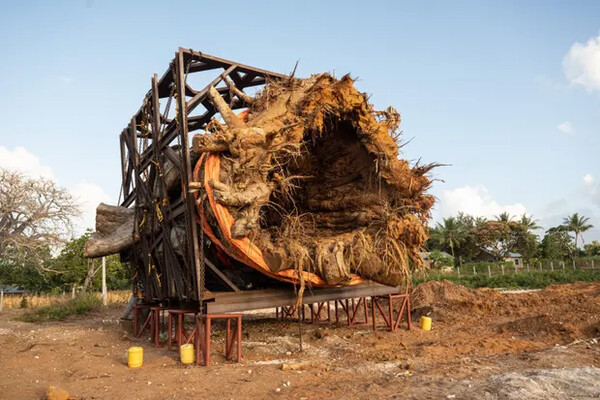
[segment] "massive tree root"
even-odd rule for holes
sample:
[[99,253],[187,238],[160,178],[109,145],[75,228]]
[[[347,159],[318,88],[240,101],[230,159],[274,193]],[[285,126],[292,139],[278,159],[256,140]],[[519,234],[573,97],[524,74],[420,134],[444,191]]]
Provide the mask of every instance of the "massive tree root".
[[[223,119],[223,124],[213,121],[205,134],[194,136],[193,150],[198,153],[217,153],[220,161],[218,175],[212,177],[202,172],[207,158],[203,157],[197,167],[197,179],[202,180],[207,194],[198,194],[199,208],[206,221],[205,228],[229,254],[236,256],[230,242],[243,239],[259,250],[261,258],[272,273],[294,269],[299,280],[303,280],[301,271],[317,274],[325,285],[349,285],[355,275],[390,285],[398,285],[409,276],[411,269],[423,266],[418,252],[427,238],[426,225],[434,199],[426,193],[431,181],[426,175],[434,164],[410,167],[407,161],[398,159],[397,130],[400,118],[392,107],[385,112],[374,112],[363,94],[354,89],[352,78],[346,76],[338,81],[326,73],[305,80],[293,79],[268,85],[251,103],[250,111],[241,117],[234,114],[214,89],[208,95]],[[226,222],[216,214],[211,199],[226,208],[234,221]],[[245,260],[242,249],[237,247],[237,259]]]

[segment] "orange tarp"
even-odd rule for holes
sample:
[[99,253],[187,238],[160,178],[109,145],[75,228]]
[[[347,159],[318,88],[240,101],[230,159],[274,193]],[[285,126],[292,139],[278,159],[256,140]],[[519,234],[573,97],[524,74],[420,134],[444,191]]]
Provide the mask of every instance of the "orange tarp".
[[[199,181],[198,177],[203,162],[204,164],[204,187],[208,196],[209,203],[224,238],[230,246],[225,246],[215,235],[211,226],[207,223],[202,205],[196,201],[199,218],[199,222],[207,236],[220,248],[231,257],[270,277],[283,281],[293,283],[299,283],[298,271],[291,269],[287,269],[275,272],[271,271],[264,260],[261,250],[247,238],[236,239],[232,237],[230,229],[235,220],[226,207],[215,201],[210,185],[208,184],[209,180],[219,181],[220,161],[219,154],[203,154],[194,169],[194,180]],[[302,271],[303,278],[306,283],[313,286],[330,286],[320,277],[312,272]],[[354,285],[363,282],[362,278],[353,273],[349,285]],[[196,191],[194,196],[198,201],[198,195]]]

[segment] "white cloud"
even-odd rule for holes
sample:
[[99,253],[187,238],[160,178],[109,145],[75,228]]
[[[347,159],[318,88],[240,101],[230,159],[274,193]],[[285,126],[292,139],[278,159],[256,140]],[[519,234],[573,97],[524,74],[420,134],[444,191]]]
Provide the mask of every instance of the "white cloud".
[[54,175],[51,168],[46,166],[41,165],[40,159],[29,151],[22,147],[15,147],[14,150],[10,150],[6,147],[0,146],[0,167],[12,170],[17,170],[30,177],[37,178],[42,177],[54,179]]
[[570,134],[574,133],[573,127],[571,123],[572,122],[566,121],[557,126],[557,127],[561,132],[565,133]]
[[583,181],[585,186],[589,186],[593,185],[595,180],[592,174],[588,173],[583,177]]
[[600,184],[596,182],[594,177],[590,172],[583,177],[584,190],[587,196],[591,199],[593,203],[600,207]]
[[[73,187],[67,188],[81,206],[82,216],[74,221],[77,236],[81,234],[88,228],[95,229],[95,209],[100,202],[111,203],[115,201],[99,186],[83,180]],[[35,178],[43,177],[57,181],[51,167],[43,165],[38,157],[23,147],[15,147],[12,151],[0,145],[0,167],[12,170],[17,170],[30,177]]]
[[586,43],[574,43],[565,56],[563,60],[563,70],[568,80],[575,85],[581,85],[591,91],[600,89],[600,36],[590,38]]
[[441,217],[455,216],[458,212],[463,212],[470,215],[491,218],[503,212],[507,212],[513,216],[520,216],[527,213],[526,207],[519,203],[504,205],[499,204],[491,195],[486,186],[468,186],[457,188],[453,190],[447,190],[443,192],[439,201],[439,213]]
[[83,233],[88,228],[95,229],[95,211],[98,204],[102,202],[111,204],[113,201],[109,195],[99,186],[85,181],[83,181],[70,191],[81,206],[82,212],[82,217],[75,222],[78,233]]

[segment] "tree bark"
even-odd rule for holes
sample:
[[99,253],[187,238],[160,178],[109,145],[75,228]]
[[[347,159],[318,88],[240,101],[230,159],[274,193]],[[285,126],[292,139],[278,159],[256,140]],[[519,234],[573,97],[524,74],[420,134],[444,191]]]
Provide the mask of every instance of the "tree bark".
[[245,124],[237,117],[226,103],[218,92],[214,87],[210,87],[208,94],[212,103],[219,112],[227,124],[231,128],[244,128]]
[[132,246],[134,242],[133,228],[134,226],[134,209],[117,206],[113,206],[102,203],[97,207],[96,214],[96,232],[94,232],[86,243],[85,248],[85,256],[89,258],[94,258],[108,255],[118,253]]

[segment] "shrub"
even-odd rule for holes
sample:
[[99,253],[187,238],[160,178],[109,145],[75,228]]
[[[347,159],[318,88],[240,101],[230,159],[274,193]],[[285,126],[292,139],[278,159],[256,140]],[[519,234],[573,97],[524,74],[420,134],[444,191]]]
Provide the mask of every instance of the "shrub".
[[434,250],[429,255],[431,260],[434,267],[442,268],[443,267],[454,267],[454,259],[450,256],[443,255],[440,251],[436,250]]
[[38,309],[27,312],[19,319],[26,322],[40,322],[62,320],[72,315],[82,315],[87,314],[99,308],[102,304],[100,298],[93,294],[85,294],[74,299],[47,306],[41,307]]
[[19,308],[24,309],[28,308],[28,300],[26,296],[23,296],[20,302]]
[[480,288],[484,287],[497,288],[511,288],[534,289],[544,288],[550,285],[557,284],[573,283],[579,281],[590,282],[600,280],[600,269],[578,270],[570,270],[547,271],[540,272],[536,271],[528,272],[513,273],[502,275],[492,275],[491,277],[485,274],[459,276],[455,274],[448,274],[430,275],[425,279],[413,280],[414,284],[432,280],[436,281],[443,280],[448,280],[461,285],[472,288]]

